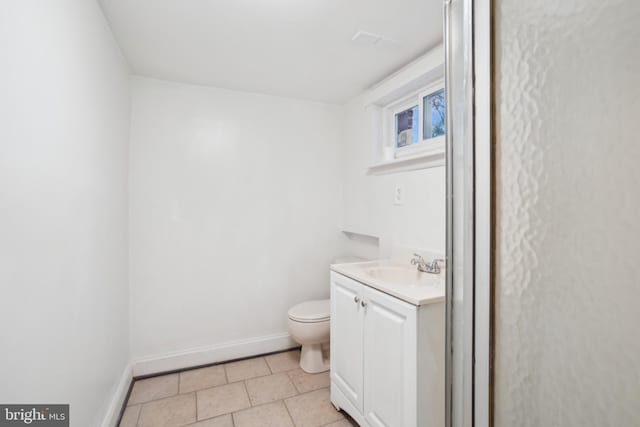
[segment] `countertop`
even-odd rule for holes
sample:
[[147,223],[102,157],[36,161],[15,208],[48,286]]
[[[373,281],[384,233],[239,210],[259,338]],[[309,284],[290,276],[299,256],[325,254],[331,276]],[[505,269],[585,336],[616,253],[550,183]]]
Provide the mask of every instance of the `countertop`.
[[418,306],[442,302],[445,298],[445,278],[444,269],[438,274],[434,274],[419,272],[415,266],[393,260],[379,260],[366,262],[338,264],[331,264],[331,270],[409,303]]

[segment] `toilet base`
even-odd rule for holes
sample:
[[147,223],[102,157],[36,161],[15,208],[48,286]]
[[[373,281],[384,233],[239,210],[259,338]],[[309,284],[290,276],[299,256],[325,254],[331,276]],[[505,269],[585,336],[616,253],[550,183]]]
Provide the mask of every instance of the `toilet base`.
[[325,361],[323,357],[322,344],[306,344],[302,346],[300,358],[300,366],[306,373],[320,373],[329,370],[329,363]]

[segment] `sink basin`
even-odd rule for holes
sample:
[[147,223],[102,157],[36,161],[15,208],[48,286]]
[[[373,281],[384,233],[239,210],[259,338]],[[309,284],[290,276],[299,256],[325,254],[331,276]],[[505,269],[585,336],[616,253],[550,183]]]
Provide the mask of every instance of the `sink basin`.
[[356,263],[336,264],[331,266],[332,272],[342,275],[404,301],[417,306],[434,303],[439,303],[445,300],[445,275],[420,272],[417,268],[409,263],[391,259]]
[[400,285],[415,286],[434,285],[440,282],[438,280],[439,275],[435,275],[418,271],[415,267],[410,268],[397,266],[376,266],[364,270],[364,273],[374,280]]

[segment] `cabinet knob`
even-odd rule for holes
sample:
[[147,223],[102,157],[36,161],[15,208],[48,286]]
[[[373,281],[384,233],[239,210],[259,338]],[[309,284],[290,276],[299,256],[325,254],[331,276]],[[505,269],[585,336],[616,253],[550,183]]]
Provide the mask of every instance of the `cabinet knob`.
[[357,296],[354,297],[354,301],[357,305],[360,301],[360,298]]
[[368,306],[367,305],[367,304],[363,299],[361,302],[361,306],[364,307]]

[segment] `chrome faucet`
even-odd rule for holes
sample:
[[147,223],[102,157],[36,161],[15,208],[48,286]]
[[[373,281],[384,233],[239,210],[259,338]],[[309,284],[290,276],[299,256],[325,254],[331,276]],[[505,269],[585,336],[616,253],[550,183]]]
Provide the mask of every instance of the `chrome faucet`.
[[426,262],[422,256],[418,254],[414,254],[414,258],[410,261],[412,265],[417,265],[417,269],[422,272],[434,274],[438,274],[442,271],[439,265],[439,262],[446,262],[442,259],[435,259],[430,262]]

